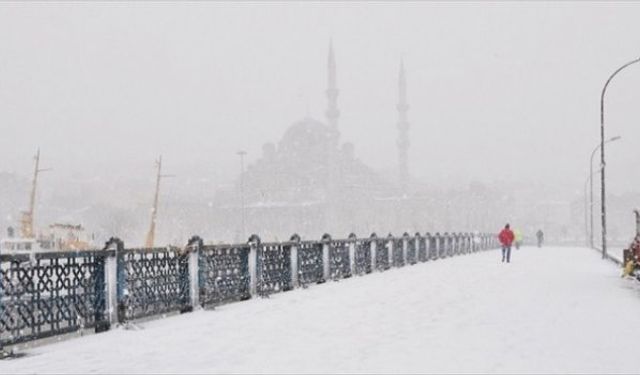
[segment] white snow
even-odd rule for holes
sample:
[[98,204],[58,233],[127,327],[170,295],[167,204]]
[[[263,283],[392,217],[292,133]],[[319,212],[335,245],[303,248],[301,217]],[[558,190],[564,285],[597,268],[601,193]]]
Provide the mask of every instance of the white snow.
[[637,373],[637,334],[640,330],[640,289],[634,281],[620,279],[620,270],[591,250],[579,248],[526,248],[513,251],[511,264],[501,264],[499,252],[493,251],[421,264],[275,295],[268,299],[259,299],[223,306],[213,311],[202,311],[141,323],[144,329],[137,331],[120,329],[28,349],[26,357],[0,362],[0,373],[352,373],[462,373]]

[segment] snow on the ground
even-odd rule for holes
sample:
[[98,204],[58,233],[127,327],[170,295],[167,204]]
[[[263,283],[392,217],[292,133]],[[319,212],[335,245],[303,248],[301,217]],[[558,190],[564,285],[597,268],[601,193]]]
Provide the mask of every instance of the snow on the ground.
[[0,373],[335,373],[449,373],[453,372],[512,373],[637,373],[637,334],[640,330],[640,290],[634,282],[620,278],[620,270],[610,262],[601,260],[593,250],[577,248],[527,248],[513,251],[512,264],[501,264],[499,252],[493,251],[421,264],[280,294],[267,299],[257,299],[220,307],[213,311],[200,311],[142,323],[143,329],[138,331],[118,329],[30,349],[26,357],[0,362]]

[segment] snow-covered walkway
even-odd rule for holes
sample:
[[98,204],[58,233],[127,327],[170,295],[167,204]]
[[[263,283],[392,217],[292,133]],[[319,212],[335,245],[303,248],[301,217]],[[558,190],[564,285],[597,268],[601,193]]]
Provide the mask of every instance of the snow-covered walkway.
[[500,264],[499,251],[494,251],[421,264],[275,295],[270,299],[258,299],[219,307],[214,311],[201,311],[143,323],[140,331],[120,329],[29,349],[27,357],[0,362],[0,373],[206,373],[216,372],[269,373],[333,373],[337,372],[398,373],[426,372],[551,373],[639,373],[640,367],[636,362],[640,326],[640,289],[635,282],[621,279],[619,270],[592,250],[576,248],[523,248],[514,252],[511,264]]

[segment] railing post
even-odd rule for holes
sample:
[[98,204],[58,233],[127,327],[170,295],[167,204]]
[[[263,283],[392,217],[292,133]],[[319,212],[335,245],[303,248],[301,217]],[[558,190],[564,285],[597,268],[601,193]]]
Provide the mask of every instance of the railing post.
[[450,236],[448,232],[445,232],[443,235],[444,251],[445,257],[449,257],[450,255]]
[[293,289],[299,287],[298,254],[299,246],[301,239],[298,234],[293,234],[290,238],[291,243],[292,241],[290,257],[291,271],[291,284]]
[[323,245],[323,276],[324,280],[328,281],[331,279],[330,268],[330,247],[331,237],[327,232],[322,237],[321,241]]
[[455,233],[455,232],[451,234],[452,248],[452,252],[454,256],[458,256],[459,254],[460,249],[459,246],[459,239],[460,241],[459,233]]
[[636,223],[636,236],[640,236],[640,211],[638,210],[634,210],[635,217]]
[[127,293],[126,286],[124,255],[125,246],[123,241],[117,238],[113,237],[105,244],[105,249],[114,250],[114,255],[107,258],[107,272],[106,272],[108,296],[107,299],[110,324],[118,323],[122,324],[126,322],[126,314],[127,306],[125,298]]
[[357,237],[355,233],[350,233],[348,237],[349,241],[349,250],[350,272],[353,277],[357,274],[356,269],[356,245]]
[[188,241],[187,248],[189,259],[189,267],[190,285],[189,283],[192,309],[196,309],[200,304],[199,298],[200,296],[200,283],[199,262],[200,252],[203,246],[203,240],[198,236],[192,236],[192,238]]
[[252,299],[257,295],[258,283],[259,272],[258,271],[258,249],[260,242],[260,238],[254,234],[249,238],[248,242],[250,247],[248,263],[249,267],[250,288],[250,292]]
[[372,273],[376,271],[377,267],[377,235],[374,233],[372,233],[369,238],[370,238],[370,242],[371,262],[371,267]]
[[409,265],[408,254],[408,239],[409,235],[406,231],[403,235],[402,240],[402,249],[403,263],[405,266]]

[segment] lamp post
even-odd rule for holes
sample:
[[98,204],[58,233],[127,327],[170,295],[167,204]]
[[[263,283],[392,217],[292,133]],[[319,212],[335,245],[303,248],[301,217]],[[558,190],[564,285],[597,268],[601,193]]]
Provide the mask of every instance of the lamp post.
[[[585,181],[584,186],[584,218],[585,240],[585,245],[594,248],[593,243],[593,227],[591,227],[591,233],[589,230],[589,218],[590,210],[589,205],[592,208],[593,203],[589,204],[589,194],[587,190],[589,184],[592,184],[593,178],[593,171],[589,171],[591,172]],[[599,169],[595,174],[601,173],[601,169]],[[593,195],[591,191],[591,200]],[[591,220],[591,225],[593,224],[593,220]]]
[[241,227],[242,241],[246,240],[245,235],[245,214],[244,191],[244,158],[247,153],[242,150],[236,153],[240,156],[241,168],[240,173],[241,207]]
[[[589,220],[590,222],[589,227],[590,239],[589,244],[591,248],[594,248],[594,235],[593,206],[593,159],[597,151],[600,149],[601,145],[599,143],[594,149],[591,154],[590,161],[590,170],[589,179],[590,189],[589,212]],[[608,139],[604,142],[605,144],[611,142],[621,139],[621,136],[615,136]]]
[[605,186],[605,150],[604,145],[605,141],[604,130],[604,98],[607,88],[611,81],[620,71],[633,64],[640,62],[640,58],[637,58],[621,66],[610,75],[603,87],[601,94],[600,108],[601,116],[600,114],[601,130],[601,145],[600,149],[601,153],[601,208],[602,236],[602,259],[606,258],[606,206],[605,199],[606,201]]

